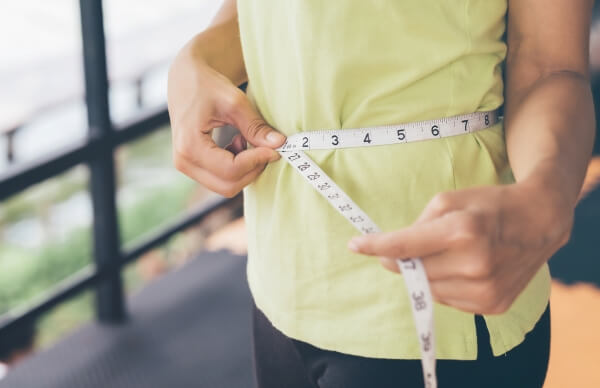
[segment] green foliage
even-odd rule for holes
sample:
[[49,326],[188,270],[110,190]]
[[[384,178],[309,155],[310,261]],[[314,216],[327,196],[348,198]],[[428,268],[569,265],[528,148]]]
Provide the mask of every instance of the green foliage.
[[[0,240],[0,315],[13,308],[26,306],[43,295],[60,281],[91,263],[92,251],[91,231],[89,227],[73,229],[66,238],[49,242],[38,248],[27,248],[8,243]],[[142,185],[143,189],[136,189],[135,194],[137,198],[126,205],[119,204],[120,232],[123,246],[130,243],[182,214],[186,209],[197,186],[194,182],[181,176],[173,170],[174,179],[168,179],[169,184]],[[43,215],[49,205],[65,200],[86,187],[85,168],[79,167],[61,176],[36,186],[0,204],[0,227],[24,218]],[[46,346],[92,316],[93,299],[90,290],[78,296],[54,309],[43,317],[38,324],[38,343]],[[161,130],[119,150],[117,160],[129,169],[143,168],[168,168],[170,164],[170,149],[164,145],[169,143],[169,132]],[[127,266],[123,272],[127,290],[142,281],[133,266]],[[141,175],[142,182],[153,180],[152,174]],[[129,178],[119,185],[130,185]]]
[[12,246],[3,246],[0,250],[0,314],[5,312],[11,308],[22,305],[34,298],[39,296],[62,279],[82,268],[89,263],[91,242],[89,229],[80,228],[73,231],[69,237],[62,241],[47,244],[34,251]]
[[142,199],[126,209],[119,209],[120,230],[123,243],[125,246],[138,238],[160,227],[165,221],[169,221],[181,216],[194,189],[195,185],[187,181],[183,181],[176,185],[165,187],[160,187],[144,194]]
[[[47,244],[34,251],[12,245],[6,244],[0,247],[0,315],[13,307],[22,305],[49,289],[58,282],[90,263],[92,242],[90,228],[80,228],[75,230],[64,240]],[[120,211],[121,228],[124,243],[130,242],[156,228],[163,222],[178,216],[185,208],[194,186],[185,182],[168,188],[161,188],[147,193],[131,207]]]

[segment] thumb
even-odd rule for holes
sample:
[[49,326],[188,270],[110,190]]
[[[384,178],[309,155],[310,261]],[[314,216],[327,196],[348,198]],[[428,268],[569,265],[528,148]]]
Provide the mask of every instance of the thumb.
[[230,114],[234,126],[241,132],[243,136],[248,142],[257,147],[262,146],[273,148],[277,148],[283,144],[286,138],[280,133],[266,123],[265,121],[255,109],[247,98],[243,98],[236,108]]

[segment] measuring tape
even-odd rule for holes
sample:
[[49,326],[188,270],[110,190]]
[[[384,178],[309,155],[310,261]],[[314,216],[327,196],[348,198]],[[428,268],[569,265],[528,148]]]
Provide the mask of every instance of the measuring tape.
[[[276,150],[297,171],[343,216],[357,229],[364,234],[379,233],[380,229],[356,203],[311,159],[303,151],[309,150],[366,147],[414,142],[464,134],[491,127],[499,121],[497,111],[489,111],[419,122],[396,125],[349,129],[308,131],[289,136],[284,144]],[[409,297],[421,350],[421,361],[426,388],[437,388],[433,310],[433,300],[425,270],[420,258],[403,258],[395,260],[403,275]]]

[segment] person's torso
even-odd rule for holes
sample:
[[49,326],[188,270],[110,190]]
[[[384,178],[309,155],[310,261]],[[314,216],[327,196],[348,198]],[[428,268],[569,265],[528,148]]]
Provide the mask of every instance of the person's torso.
[[[248,79],[248,95],[267,122],[286,135],[304,131],[398,124],[495,109],[503,104],[502,64],[507,50],[502,38],[505,28],[506,0],[238,0],[240,33]],[[283,333],[325,348],[367,356],[397,358],[418,357],[419,350],[401,276],[385,271],[376,260],[350,252],[345,244],[357,232],[283,160],[270,164],[254,183],[244,189],[245,216],[249,234],[248,278],[256,303]],[[435,193],[476,185],[510,183],[512,179],[501,124],[477,133],[407,144],[353,149],[310,151],[309,155],[354,199],[385,232],[411,224]],[[513,309],[497,322],[502,334],[492,334],[494,349],[499,351],[519,341],[525,327],[532,327],[545,308],[547,269],[543,269]],[[439,339],[438,357],[471,358],[474,347],[465,339],[474,336],[473,316],[436,304],[436,334]]]
[[505,54],[505,46],[501,39],[504,29],[506,0],[351,0],[333,1],[311,0],[239,0],[240,28],[251,92],[261,113],[267,121],[286,134],[302,131],[326,128],[342,128],[395,123],[442,117],[499,107],[502,103],[501,64]]

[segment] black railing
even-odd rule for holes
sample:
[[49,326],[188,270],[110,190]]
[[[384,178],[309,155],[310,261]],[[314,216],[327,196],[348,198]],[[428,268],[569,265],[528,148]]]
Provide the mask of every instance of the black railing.
[[0,323],[0,336],[19,325],[30,322],[58,304],[86,289],[95,287],[96,297],[96,316],[99,321],[109,323],[122,322],[127,316],[120,269],[126,264],[137,259],[144,253],[167,241],[172,235],[199,222],[216,210],[234,202],[238,198],[218,199],[192,212],[170,225],[157,231],[145,240],[126,250],[122,247],[119,236],[116,198],[114,152],[117,147],[132,141],[167,124],[169,120],[166,106],[123,125],[115,126],[111,121],[108,100],[108,85],[102,4],[102,0],[79,0],[81,19],[86,100],[89,133],[85,141],[71,146],[40,160],[17,167],[13,167],[0,176],[0,201],[20,192],[33,185],[53,177],[76,165],[85,164],[90,168],[90,190],[93,209],[93,248],[94,263],[66,279],[56,287],[41,301],[24,311],[7,314]]

